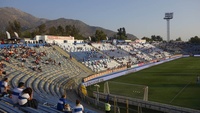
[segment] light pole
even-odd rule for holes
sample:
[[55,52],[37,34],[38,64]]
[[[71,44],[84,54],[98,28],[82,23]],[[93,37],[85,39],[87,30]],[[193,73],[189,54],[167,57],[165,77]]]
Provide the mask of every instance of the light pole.
[[167,42],[171,41],[170,40],[170,19],[174,18],[173,17],[173,12],[169,13],[165,13],[165,15],[164,19],[167,20]]

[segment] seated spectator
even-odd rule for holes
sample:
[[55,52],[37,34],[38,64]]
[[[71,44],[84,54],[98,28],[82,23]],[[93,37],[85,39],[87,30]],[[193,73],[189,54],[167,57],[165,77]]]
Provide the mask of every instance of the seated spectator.
[[1,90],[2,96],[9,95],[10,93],[10,86],[8,84],[8,78],[4,78],[1,84]]
[[0,83],[0,98],[2,93],[1,92],[1,90],[3,80],[1,80]]
[[10,61],[9,57],[6,57],[5,60],[6,62],[10,62]]
[[24,63],[22,61],[21,63],[21,67],[24,67]]
[[47,60],[46,59],[45,64],[49,64],[49,61]]
[[3,66],[4,64],[3,65],[2,60],[0,60],[0,68],[1,68],[5,67]]
[[26,59],[25,58],[21,58],[22,63],[23,62],[26,62]]
[[57,104],[57,110],[62,111],[66,110],[65,109],[66,99],[66,95],[62,95]]
[[84,112],[84,108],[83,107],[80,103],[80,100],[76,100],[76,105],[73,109],[73,113],[83,113]]
[[0,78],[3,78],[3,71],[4,70],[0,69]]
[[35,63],[38,64],[39,64],[39,60],[36,60]]
[[58,65],[61,66],[61,62],[59,62]]
[[24,83],[22,82],[21,81],[18,85],[18,87],[14,88],[12,92],[11,98],[14,104],[17,104],[18,102],[18,98],[19,96],[22,92],[24,87]]
[[72,113],[72,112],[71,108],[69,104],[66,104],[65,107],[65,111],[64,109],[65,113]]
[[31,107],[37,109],[38,107],[38,103],[36,99],[33,99],[33,92],[32,88],[29,87],[29,88],[24,89],[20,95],[19,94],[18,102],[20,106],[25,107]]
[[33,71],[36,71],[37,70],[36,66],[33,66],[31,67]]
[[72,59],[72,55],[70,53],[70,59]]
[[42,69],[40,65],[38,68],[38,69],[41,73],[42,71]]
[[53,61],[53,65],[56,65],[56,61],[54,59]]

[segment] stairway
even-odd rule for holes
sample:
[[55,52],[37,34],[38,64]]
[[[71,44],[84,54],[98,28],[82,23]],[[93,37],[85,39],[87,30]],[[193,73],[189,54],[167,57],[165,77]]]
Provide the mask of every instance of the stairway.
[[[86,75],[90,75],[95,73],[84,65],[77,61],[76,59],[72,58],[71,60],[76,66],[81,67],[79,68],[85,71]],[[68,58],[70,58],[70,55],[65,51],[56,45],[54,45],[53,48],[54,48],[64,56]]]

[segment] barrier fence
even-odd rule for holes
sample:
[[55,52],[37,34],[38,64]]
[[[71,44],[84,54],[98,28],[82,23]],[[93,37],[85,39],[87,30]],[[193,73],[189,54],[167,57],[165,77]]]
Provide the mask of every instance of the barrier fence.
[[[168,113],[200,113],[200,110],[198,110],[187,108],[176,106],[165,104],[160,103],[156,102],[149,101],[145,101],[138,99],[131,98],[122,96],[109,94],[109,98],[111,106],[111,113],[147,113],[150,111],[154,113],[162,113],[160,112]],[[94,92],[94,94],[97,96],[93,96],[96,98],[89,97],[82,94],[80,94],[80,96],[83,100],[84,101],[99,109],[104,109],[104,105],[107,99],[108,99],[108,95],[107,94]],[[100,99],[97,99],[98,98]],[[101,101],[98,101],[99,100]]]

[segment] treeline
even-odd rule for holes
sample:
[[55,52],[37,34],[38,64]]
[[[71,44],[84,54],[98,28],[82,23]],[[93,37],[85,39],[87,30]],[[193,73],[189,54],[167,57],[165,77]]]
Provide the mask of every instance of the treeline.
[[[152,35],[151,38],[145,37],[141,38],[144,40],[146,40],[146,41],[151,43],[153,41],[163,42],[164,41],[165,42],[165,40],[163,40],[163,38],[160,36]],[[200,44],[200,37],[196,36],[192,37],[187,41],[190,43],[196,44]],[[181,37],[178,37],[178,38],[174,40],[169,40],[172,41],[182,41]]]
[[[6,31],[8,31],[10,33],[11,37],[15,37],[14,32],[17,32],[18,33],[20,37],[25,38],[33,38],[37,35],[47,35],[64,36],[72,36],[76,38],[77,39],[83,39],[83,40],[87,37],[82,36],[80,33],[78,28],[77,28],[73,25],[67,25],[64,27],[60,26],[62,25],[56,26],[58,27],[53,26],[49,28],[47,28],[45,24],[42,24],[38,26],[33,30],[27,30],[23,28],[23,31],[21,25],[20,26],[20,22],[19,22],[15,20],[16,21],[10,22],[9,23],[7,27],[6,26]],[[5,31],[4,32],[0,32],[0,38],[2,38],[7,37]]]
[[[80,35],[80,30],[73,25],[67,25],[64,27],[63,27],[60,25],[56,27],[54,26],[47,28],[45,24],[42,24],[38,26],[33,30],[22,29],[20,22],[16,21],[10,22],[6,28],[6,32],[7,31],[10,33],[11,37],[15,37],[14,32],[16,32],[18,33],[20,37],[27,38],[33,38],[37,35],[47,35],[64,36],[71,36],[75,37],[75,39],[85,40],[89,40],[93,42],[101,42],[99,41],[104,40],[111,39],[111,37],[108,38],[106,34],[101,30],[96,30],[95,34],[89,37],[84,37],[81,33]],[[118,39],[122,40],[127,39],[126,32],[125,28],[123,27],[124,28],[119,28],[117,34],[115,34],[112,38]],[[0,32],[0,38],[4,38],[7,37],[5,31],[4,32]]]

